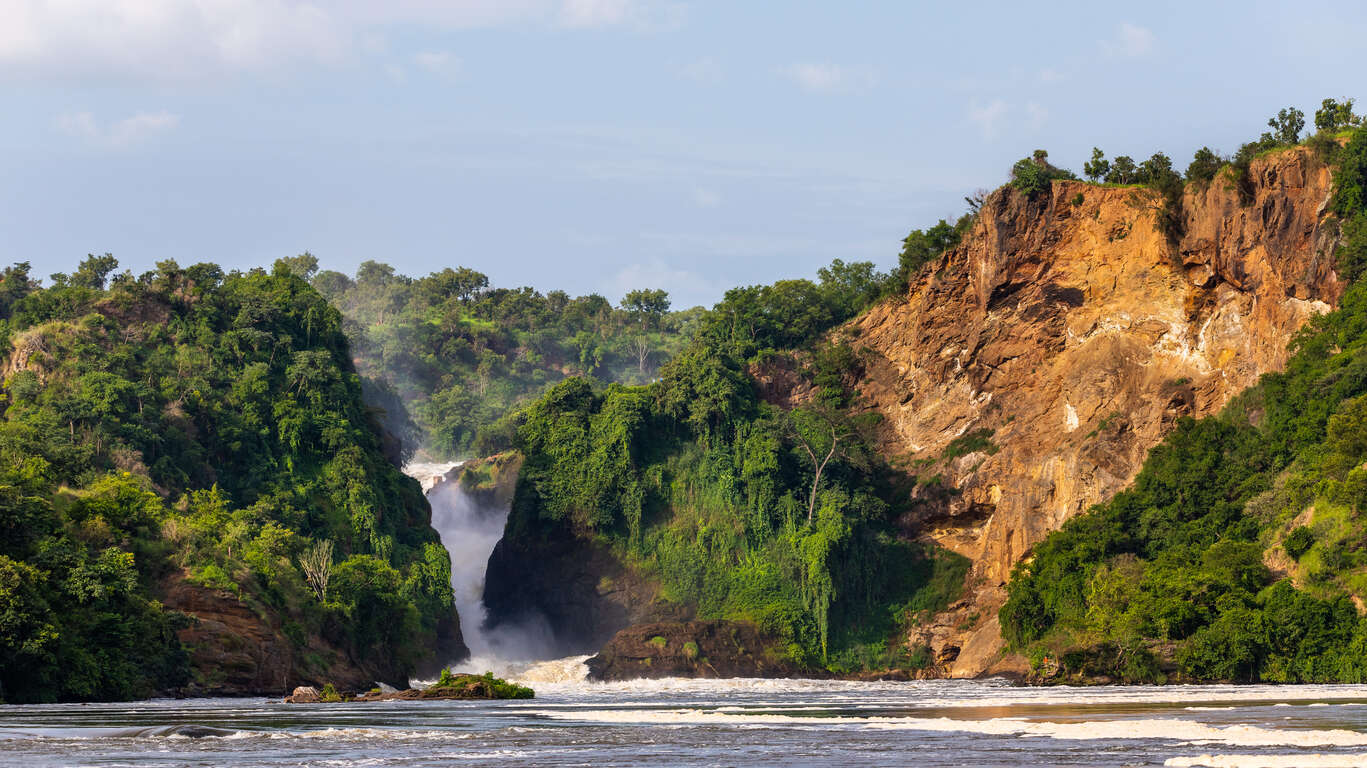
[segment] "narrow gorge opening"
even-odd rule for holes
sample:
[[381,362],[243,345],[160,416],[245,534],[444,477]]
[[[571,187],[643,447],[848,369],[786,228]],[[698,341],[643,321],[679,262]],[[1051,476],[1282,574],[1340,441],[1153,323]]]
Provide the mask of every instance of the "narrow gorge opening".
[[471,655],[461,661],[449,660],[454,671],[477,673],[491,671],[500,676],[556,682],[583,679],[588,670],[582,665],[587,656],[567,656],[545,619],[533,613],[514,623],[502,622],[490,628],[483,593],[490,556],[503,537],[511,504],[500,503],[465,488],[460,480],[465,461],[438,463],[412,463],[404,471],[419,481],[432,509],[431,523],[451,557],[451,585],[463,637]]

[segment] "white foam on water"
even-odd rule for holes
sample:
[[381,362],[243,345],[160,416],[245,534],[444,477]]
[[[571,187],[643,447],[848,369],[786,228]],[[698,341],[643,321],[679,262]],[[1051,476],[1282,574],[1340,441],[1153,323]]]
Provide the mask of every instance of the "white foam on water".
[[883,730],[900,730],[977,733],[987,735],[1033,736],[1066,740],[1151,739],[1191,743],[1270,747],[1283,746],[1367,746],[1367,734],[1344,730],[1281,730],[1242,725],[1220,727],[1194,721],[1175,719],[1131,719],[1079,722],[1055,722],[1008,718],[965,720],[948,718],[854,717],[814,717],[777,714],[738,714],[695,709],[661,710],[544,710],[536,713],[552,719],[621,724],[716,726],[761,725],[783,727],[839,726]]
[[1367,754],[1289,754],[1267,755],[1223,754],[1173,757],[1165,761],[1164,765],[1176,768],[1360,768],[1367,764]]
[[482,600],[485,576],[490,556],[503,535],[509,511],[507,507],[486,506],[460,486],[455,471],[466,462],[410,463],[403,470],[422,484],[432,510],[432,525],[451,557],[451,584],[464,640],[472,656],[452,668],[456,671],[478,673],[492,671],[504,678],[508,669],[527,665],[530,661],[547,659],[556,656],[554,638],[545,622],[532,618],[519,625],[504,625],[491,629],[485,627],[487,612]]

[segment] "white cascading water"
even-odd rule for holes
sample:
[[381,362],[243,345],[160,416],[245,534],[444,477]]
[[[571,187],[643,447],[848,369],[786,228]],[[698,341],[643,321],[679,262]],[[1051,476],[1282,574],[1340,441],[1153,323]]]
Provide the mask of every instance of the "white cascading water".
[[414,463],[405,467],[405,472],[420,481],[432,509],[432,525],[451,556],[451,584],[465,642],[472,655],[452,668],[456,671],[479,673],[491,671],[498,676],[523,682],[561,683],[582,681],[587,674],[586,656],[558,658],[553,636],[545,622],[534,620],[515,625],[502,624],[491,630],[485,627],[487,613],[482,598],[485,574],[490,556],[503,535],[509,508],[485,506],[461,487],[456,471],[464,463]]

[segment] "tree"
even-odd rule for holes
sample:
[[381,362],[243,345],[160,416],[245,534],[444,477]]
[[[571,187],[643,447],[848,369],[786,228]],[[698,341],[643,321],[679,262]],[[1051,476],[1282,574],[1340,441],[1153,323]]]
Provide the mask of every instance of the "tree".
[[319,272],[319,260],[309,252],[305,252],[293,257],[284,257],[277,260],[276,265],[281,266],[304,280],[309,281]]
[[670,303],[667,292],[661,289],[648,290],[644,289],[629,291],[623,299],[621,304],[622,308],[639,318],[643,327],[649,327],[655,325],[669,309]]
[[1268,120],[1268,126],[1273,129],[1272,134],[1264,134],[1265,137],[1270,137],[1273,142],[1284,145],[1293,145],[1299,142],[1299,135],[1305,124],[1305,114],[1300,110],[1292,107],[1281,109],[1276,116]]
[[1110,173],[1111,165],[1100,148],[1093,147],[1091,159],[1084,164],[1084,175],[1091,181],[1096,182],[1105,178]]
[[489,278],[484,274],[467,267],[459,267],[453,274],[454,294],[461,302],[468,303],[478,296],[489,287]]
[[819,268],[818,273],[821,280],[821,287],[828,295],[828,300],[838,307],[842,315],[852,317],[877,298],[884,276],[876,272],[874,263],[866,261],[847,263],[837,258],[827,267]]
[[329,538],[317,543],[307,551],[300,556],[300,565],[304,572],[308,582],[320,602],[325,602],[332,566],[333,543]]
[[789,413],[787,420],[788,433],[802,448],[811,461],[814,473],[809,495],[808,524],[813,522],[818,492],[823,474],[829,462],[840,452],[840,444],[852,435],[847,427],[835,416],[826,412],[802,409]]
[[1050,188],[1051,182],[1056,179],[1076,179],[1075,175],[1068,171],[1056,167],[1049,163],[1047,150],[1036,149],[1031,157],[1020,160],[1012,167],[1010,183],[1024,194],[1032,196]]
[[1122,155],[1115,158],[1105,179],[1106,183],[1125,184],[1136,183],[1137,167],[1132,157]]
[[1173,168],[1171,159],[1165,154],[1161,152],[1157,152],[1148,159],[1142,162],[1136,172],[1136,181],[1142,184],[1160,186],[1176,175]]
[[5,268],[0,274],[0,319],[8,320],[16,303],[37,289],[38,285],[30,276],[31,266],[29,262],[20,262]]
[[1226,164],[1227,160],[1208,147],[1201,147],[1195,154],[1185,173],[1186,180],[1202,183],[1207,183],[1212,180],[1222,167]]
[[104,289],[107,276],[117,268],[118,262],[111,254],[106,253],[101,256],[89,255],[80,263],[76,272],[70,276],[69,281],[71,285],[100,290]]
[[641,335],[637,335],[632,338],[630,345],[638,360],[638,370],[643,377],[646,372],[646,365],[651,353],[651,349],[648,337]]
[[395,280],[395,271],[392,266],[371,260],[367,260],[358,266],[355,281],[358,285],[367,286],[381,286],[389,284]]
[[1359,125],[1362,119],[1353,114],[1354,99],[1345,99],[1342,103],[1331,98],[1323,100],[1321,108],[1315,112],[1314,123],[1317,130],[1331,133],[1340,131]]

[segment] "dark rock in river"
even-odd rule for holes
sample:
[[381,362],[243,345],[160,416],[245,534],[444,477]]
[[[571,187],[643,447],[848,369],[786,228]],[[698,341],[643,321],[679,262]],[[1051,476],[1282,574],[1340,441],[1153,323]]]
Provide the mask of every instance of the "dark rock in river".
[[566,529],[531,533],[515,529],[510,522],[510,531],[495,548],[488,563],[483,598],[490,625],[545,622],[564,655],[591,652],[607,643],[617,631],[634,624],[664,620],[681,620],[692,618],[681,607],[658,600],[655,586],[632,574],[605,545],[575,535]]
[[697,678],[818,676],[782,657],[772,638],[766,637],[753,623],[719,620],[709,621],[669,621],[634,625],[617,633],[601,651],[587,662],[592,680],[610,681],[646,678],[681,677]]

